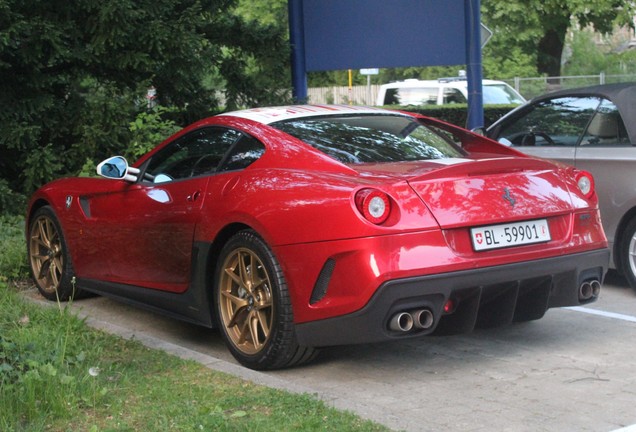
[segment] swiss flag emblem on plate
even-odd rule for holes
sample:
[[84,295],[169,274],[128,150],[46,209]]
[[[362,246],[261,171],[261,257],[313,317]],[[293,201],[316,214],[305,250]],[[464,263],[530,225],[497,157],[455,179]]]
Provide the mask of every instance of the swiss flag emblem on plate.
[[475,234],[475,241],[476,243],[481,245],[483,242],[483,236],[481,232]]

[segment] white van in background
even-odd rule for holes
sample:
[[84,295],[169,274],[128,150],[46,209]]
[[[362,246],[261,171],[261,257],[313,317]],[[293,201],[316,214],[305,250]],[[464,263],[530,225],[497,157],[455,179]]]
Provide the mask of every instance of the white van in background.
[[[456,103],[467,103],[467,81],[465,75],[453,78],[441,78],[437,80],[426,80],[408,79],[404,81],[390,83],[381,85],[376,102],[377,106],[388,105],[440,105]],[[483,104],[513,104],[518,105],[527,101],[516,90],[503,81],[482,80]]]

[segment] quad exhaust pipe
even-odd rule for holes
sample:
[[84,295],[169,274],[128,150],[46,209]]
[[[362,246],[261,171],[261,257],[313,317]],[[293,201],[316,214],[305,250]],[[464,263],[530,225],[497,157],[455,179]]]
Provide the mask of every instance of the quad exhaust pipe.
[[414,322],[413,318],[411,314],[407,312],[399,312],[392,317],[389,325],[390,329],[394,331],[407,332],[413,329]]
[[598,297],[600,293],[601,285],[600,281],[593,279],[595,280],[589,280],[582,283],[579,288],[579,301],[586,301]]
[[434,323],[434,314],[428,309],[417,309],[415,310],[398,312],[390,319],[389,328],[394,331],[404,332],[408,332],[415,329],[420,330],[425,330],[431,328]]
[[[435,320],[433,312],[427,308],[400,311],[394,314],[389,321],[389,329],[393,331],[405,333],[413,331],[429,329],[433,327]],[[579,301],[583,302],[598,298],[601,288],[601,283],[597,278],[583,281],[579,287]]]
[[428,329],[432,327],[434,322],[434,317],[432,312],[428,309],[422,309],[416,310],[411,312],[414,322],[414,326],[418,329]]

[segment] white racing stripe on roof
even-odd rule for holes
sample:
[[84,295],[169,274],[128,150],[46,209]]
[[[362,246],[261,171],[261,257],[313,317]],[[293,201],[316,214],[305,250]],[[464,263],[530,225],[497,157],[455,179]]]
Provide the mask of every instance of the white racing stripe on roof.
[[441,158],[437,159],[433,159],[427,160],[427,162],[438,163],[436,164],[445,165],[452,165],[470,162],[474,161],[473,160],[464,158]]
[[285,106],[257,108],[226,113],[224,115],[239,117],[267,124],[277,121],[305,117],[317,116],[333,114],[397,114],[397,113],[379,108],[360,106],[336,105],[296,105],[292,106]]

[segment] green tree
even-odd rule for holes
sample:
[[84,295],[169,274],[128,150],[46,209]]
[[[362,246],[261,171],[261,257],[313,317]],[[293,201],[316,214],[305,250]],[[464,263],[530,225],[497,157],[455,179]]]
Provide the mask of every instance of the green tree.
[[596,44],[594,40],[594,34],[588,30],[575,32],[568,44],[572,53],[568,57],[564,63],[562,71],[564,75],[586,75],[597,74],[601,71],[606,71],[610,59]]
[[627,50],[610,54],[611,61],[607,68],[606,72],[609,74],[636,74],[636,50],[632,49],[631,50]]
[[603,44],[597,44],[598,36],[588,29],[570,31],[571,37],[568,37],[568,54],[564,61],[562,75],[595,75],[602,71],[609,75],[623,75],[636,74],[636,50],[627,48],[625,39],[616,38],[604,38]]
[[496,0],[482,0],[481,6],[484,22],[495,32],[485,51],[493,59],[502,59],[514,64],[523,70],[528,70],[534,65],[539,74],[550,76],[559,76],[561,71],[561,59],[566,39],[566,34],[573,22],[584,28],[590,26],[600,33],[609,33],[616,24],[630,24],[636,10],[636,4],[622,0],[514,0],[503,2]]
[[181,125],[207,115],[244,104],[270,103],[285,98],[285,87],[289,59],[281,27],[250,22],[235,13],[236,0],[46,0],[0,0],[0,112],[0,177],[11,190],[27,193],[44,182],[64,174],[74,174],[80,171],[86,160],[124,151],[131,140],[130,124],[139,113],[147,109],[146,92],[151,85],[157,89],[157,104],[172,108],[164,114]]
[[243,17],[248,23],[257,23],[261,24],[282,26],[286,29],[288,21],[288,0],[238,0],[235,11],[237,15]]

